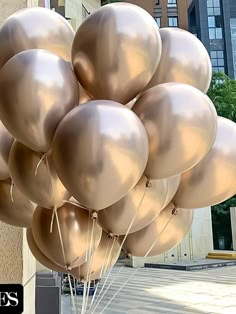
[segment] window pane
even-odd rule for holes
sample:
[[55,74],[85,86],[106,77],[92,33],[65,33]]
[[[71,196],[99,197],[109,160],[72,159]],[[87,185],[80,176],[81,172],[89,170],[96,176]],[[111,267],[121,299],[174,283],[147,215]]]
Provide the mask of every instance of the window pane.
[[207,9],[208,13],[208,16],[213,15],[214,15],[214,13],[213,8],[209,8]]
[[210,16],[209,18],[208,16],[208,26],[211,27],[215,27],[215,17],[214,16]]
[[211,58],[217,58],[217,56],[216,51],[211,51],[210,54],[211,54]]
[[224,66],[224,59],[218,59],[218,66]]
[[213,7],[213,1],[212,0],[208,0],[207,3],[207,7]]
[[220,7],[220,3],[219,0],[214,0],[213,4],[214,2],[214,7]]
[[156,22],[159,27],[161,27],[161,19],[162,18],[158,17],[154,19],[156,20]]
[[220,28],[216,28],[216,39],[222,39],[222,29]]
[[209,29],[209,39],[215,39],[215,29],[213,28],[211,29]]
[[214,8],[214,15],[217,16],[221,14],[220,12],[220,8]]
[[213,67],[219,65],[217,63],[217,59],[211,59],[212,65]]
[[224,67],[219,67],[219,71],[224,73],[225,71]]
[[216,16],[215,19],[215,26],[218,28],[222,28],[223,23],[222,22],[222,17],[220,16]]
[[220,58],[224,58],[224,56],[223,51],[217,51],[217,57]]
[[213,71],[216,72],[218,72],[218,67],[213,67]]
[[178,25],[178,21],[177,17],[169,17],[168,20],[169,27],[177,27]]

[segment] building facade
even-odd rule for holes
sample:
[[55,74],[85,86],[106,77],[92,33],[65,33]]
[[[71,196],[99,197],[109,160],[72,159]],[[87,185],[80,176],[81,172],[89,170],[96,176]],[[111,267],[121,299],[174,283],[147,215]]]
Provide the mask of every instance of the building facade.
[[232,78],[236,78],[236,0],[192,0],[190,4],[188,12],[189,16],[189,30],[197,36],[203,43],[207,49],[211,58],[213,71],[220,72],[224,72]]
[[[151,14],[154,18],[159,26],[160,27],[177,27],[188,30],[188,0],[129,0],[124,2],[135,4],[143,8]],[[107,0],[102,0],[101,3],[103,5],[114,2],[119,2],[121,1]]]

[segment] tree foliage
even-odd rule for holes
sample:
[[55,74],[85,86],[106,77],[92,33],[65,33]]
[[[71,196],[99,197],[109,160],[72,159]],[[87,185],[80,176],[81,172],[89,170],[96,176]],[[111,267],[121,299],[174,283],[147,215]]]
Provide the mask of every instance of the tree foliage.
[[[210,97],[216,108],[218,115],[229,119],[236,122],[236,81],[231,79],[223,73],[213,73],[213,76],[210,88],[209,87],[208,96]],[[216,205],[212,207],[213,234],[214,238],[214,247],[219,249],[218,239],[223,236],[225,240],[226,248],[231,249],[232,247],[232,237],[230,225],[230,207],[236,207],[236,195],[228,200],[220,204]]]

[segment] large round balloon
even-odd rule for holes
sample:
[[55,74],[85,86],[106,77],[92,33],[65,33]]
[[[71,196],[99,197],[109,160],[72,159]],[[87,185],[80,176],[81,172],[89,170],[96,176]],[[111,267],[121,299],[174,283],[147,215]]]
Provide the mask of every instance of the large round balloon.
[[78,83],[69,64],[57,56],[47,51],[34,49],[22,52],[10,59],[4,66],[0,72],[0,115],[3,123],[13,136],[30,148],[36,151],[42,152],[46,152],[50,149],[55,130],[65,114],[78,104]]
[[100,279],[104,274],[110,270],[116,262],[119,256],[119,253],[121,249],[118,241],[113,239],[109,239],[107,233],[103,232],[101,240],[98,247],[94,250],[93,256],[87,262],[76,268],[73,268],[70,272],[73,276],[79,280],[87,281],[87,279],[93,280]]
[[186,84],[172,83],[166,83],[154,87],[144,92],[134,105],[132,109],[142,121],[147,132],[149,140],[149,157],[145,173],[146,176],[153,179],[160,179],[179,174],[187,170],[195,165],[206,156],[213,144],[216,135],[217,121],[217,114],[214,106],[209,98],[204,94],[195,88]]
[[67,271],[67,269],[60,266],[54,263],[41,252],[36,243],[33,237],[32,230],[31,228],[28,228],[26,232],[27,242],[31,252],[37,261],[43,265],[44,266],[54,271],[59,272],[66,273]]
[[[112,233],[116,235],[125,235],[129,230],[129,233],[135,232],[145,227],[159,214],[163,207],[167,193],[167,186],[164,180],[155,180],[151,181],[150,187],[146,188],[147,179],[143,176],[134,188],[123,198],[114,204],[105,209],[99,211],[98,218],[100,224],[102,228],[108,232]],[[132,224],[130,229],[131,222]]]
[[152,16],[138,6],[125,3],[117,3],[104,6],[88,17],[80,26],[75,36],[72,49],[72,61],[76,75],[80,83],[88,94],[96,99],[106,99],[116,101],[125,104],[129,102],[143,90],[152,77],[159,63],[161,55],[161,39],[158,27]]
[[92,101],[74,108],[63,120],[57,129],[53,144],[53,156],[57,172],[62,182],[70,193],[78,200],[80,204],[89,208],[99,210],[109,206],[123,197],[136,185],[142,175],[145,168],[148,156],[148,139],[144,128],[141,122],[135,114],[129,109],[120,104],[111,101],[101,100],[96,101]]
[[[33,216],[32,228],[33,236],[37,245],[44,255],[45,255],[52,261],[60,266],[70,268],[79,266],[86,261],[86,254],[90,248],[90,242],[92,227],[92,222],[88,211],[68,203],[57,209],[60,228],[59,230],[56,218],[54,220],[52,231],[50,233],[50,229],[52,218],[52,211],[41,207],[37,207]],[[102,233],[101,227],[96,224],[95,225],[92,242],[92,252],[97,247],[100,241]],[[60,239],[60,230],[63,246],[63,249]],[[64,247],[64,253],[62,252]]]
[[182,174],[170,177],[169,177],[165,179],[164,180],[167,187],[167,192],[165,200],[163,207],[164,208],[168,205],[173,198],[176,193],[178,188],[180,184],[181,179],[181,175]]
[[208,52],[199,39],[192,34],[184,30],[176,28],[162,28],[160,31],[162,42],[162,54],[160,63],[153,77],[145,89],[145,90],[162,83],[175,82],[189,84],[206,93],[210,85],[212,74],[212,67]]
[[174,207],[171,202],[155,219],[151,224],[137,232],[128,235],[123,246],[126,251],[130,254],[134,256],[138,256],[142,257],[147,256],[153,256],[161,254],[167,251],[175,246],[181,242],[191,226],[193,218],[193,210],[185,209],[177,209],[174,213]]
[[[31,49],[44,49],[52,52],[56,54],[67,61],[71,60],[71,47],[74,36],[74,32],[70,24],[62,16],[51,10],[40,8],[27,8],[19,11],[9,17],[0,28],[0,69],[13,56],[20,52]],[[43,27],[39,27],[39,25],[43,25]]]
[[17,187],[16,185],[12,186],[10,180],[6,180],[4,181],[0,181],[0,220],[10,225],[21,227],[31,227],[34,210],[33,204],[29,200]]
[[0,119],[0,180],[4,180],[9,178],[10,176],[9,172],[8,163],[9,155],[12,144],[14,140],[14,139],[12,136],[6,129]]
[[196,166],[183,174],[179,188],[173,200],[174,204],[179,207],[192,208],[198,208],[215,205],[233,196],[236,192],[236,124],[230,120],[220,117],[218,119],[218,126],[216,140],[209,154]]
[[63,205],[65,200],[69,199],[70,195],[63,185],[58,177],[50,154],[40,162],[44,154],[33,151],[18,141],[15,141],[11,149],[9,160],[9,166],[11,177],[21,191],[32,201],[40,206],[48,208],[59,207]]

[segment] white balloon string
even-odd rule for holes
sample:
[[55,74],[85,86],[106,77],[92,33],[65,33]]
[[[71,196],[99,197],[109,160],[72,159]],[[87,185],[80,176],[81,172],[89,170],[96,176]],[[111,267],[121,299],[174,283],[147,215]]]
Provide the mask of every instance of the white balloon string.
[[14,202],[13,192],[14,186],[14,182],[11,178],[10,191],[10,197],[13,204]]
[[55,213],[57,209],[57,208],[58,207],[54,206],[51,219],[50,228],[50,232],[51,234],[53,230],[53,226],[55,217]]
[[[57,209],[55,209],[55,215],[57,223],[58,232],[61,246],[62,250],[63,257],[66,269],[67,269],[67,271],[69,270],[68,266],[66,262],[65,250],[64,247],[61,231],[60,224],[58,216]],[[76,312],[76,308],[74,298],[73,292],[70,280],[70,275],[68,274],[69,275],[68,279],[69,277],[70,291],[72,304],[74,311],[75,312]]]
[[[170,218],[160,233],[159,236],[152,244],[145,255],[144,257],[145,259],[153,248],[160,238],[160,237],[162,234],[166,229],[170,222],[177,213],[177,211],[173,204],[173,208],[171,217]],[[102,314],[108,306],[114,299],[118,294],[125,286],[129,281],[136,273],[140,267],[139,267],[129,276],[127,280],[118,290],[109,301],[104,308],[100,314]],[[108,290],[110,286],[109,286],[106,291]]]
[[146,258],[156,244],[160,238],[160,237],[166,229],[169,224],[173,218],[177,213],[176,214],[176,209],[174,208],[172,212],[172,214],[168,221],[160,233],[159,236],[153,243],[145,255],[144,258]]
[[74,202],[69,200],[63,200],[63,203],[68,203],[73,205],[84,209],[88,210],[90,209],[86,207],[79,203]]
[[85,303],[85,312],[86,312],[88,301],[89,294],[90,290],[91,282],[91,271],[94,255],[93,253],[92,255],[92,250],[94,249],[95,245],[95,241],[94,230],[96,226],[97,222],[97,218],[93,218],[92,230],[91,234],[90,245],[89,262],[89,265],[87,273],[87,283],[88,283],[86,296]]
[[68,278],[70,290],[71,297],[73,308],[75,314],[76,312],[76,307],[74,299],[74,295],[72,286],[70,274],[68,272]]
[[[99,278],[101,278],[103,274],[105,265],[106,265],[108,250],[111,239],[110,236],[107,243],[107,245],[105,255],[102,267],[101,269]],[[89,309],[89,311],[90,311],[92,307],[95,300],[95,298],[97,294],[98,289],[100,282],[100,280],[96,285],[96,286],[92,299]]]
[[132,227],[140,209],[143,201],[149,188],[151,187],[151,182],[148,178],[145,185],[145,190],[141,199],[138,206],[133,218],[128,228],[124,237],[120,246],[120,251],[117,253],[119,254],[118,257],[119,257],[121,249],[122,249],[123,245],[124,244],[127,237]]
[[[106,284],[108,279],[111,272],[111,269],[110,269],[108,274],[105,280],[104,281],[100,291],[97,297],[97,299],[94,305],[94,307],[97,307],[97,303],[101,302],[100,301],[99,296],[100,298],[101,293],[102,293],[104,288]],[[109,261],[111,257],[111,253],[113,249],[115,242],[117,239],[117,237],[114,237],[113,240],[110,250],[107,260],[106,259],[105,264],[104,273],[106,273],[108,266]]]
[[39,161],[36,166],[35,171],[35,177],[37,175],[39,167],[47,155],[47,153],[44,153]]
[[104,312],[109,305],[115,298],[118,294],[125,286],[134,276],[137,272],[139,269],[138,267],[128,278],[123,284],[117,291],[105,306],[101,312],[100,313],[100,314],[104,313]]
[[85,295],[87,288],[87,282],[85,281],[84,283],[83,292],[82,305],[81,314],[84,314],[85,312]]
[[[124,243],[132,227],[140,209],[147,192],[148,188],[152,187],[151,186],[151,182],[148,178],[145,184],[145,190],[142,196],[140,201],[133,218],[128,228],[120,246],[120,248],[117,253],[116,258],[117,259],[118,259]],[[101,301],[101,299],[99,299],[99,297],[110,275],[113,267],[112,267],[109,272],[107,277],[106,278],[105,283],[104,281],[102,289],[100,292],[98,296],[98,301],[95,303],[93,311],[93,313]]]

